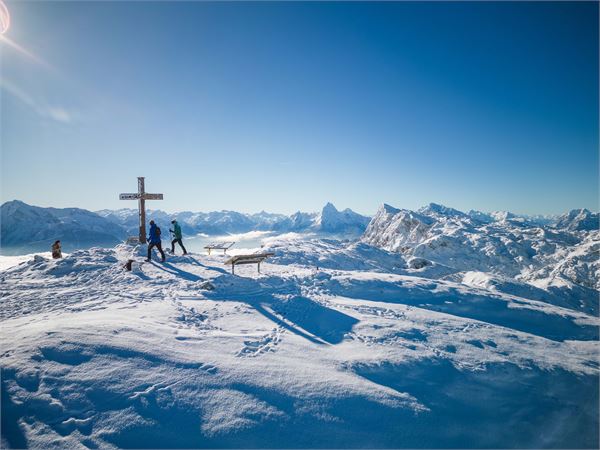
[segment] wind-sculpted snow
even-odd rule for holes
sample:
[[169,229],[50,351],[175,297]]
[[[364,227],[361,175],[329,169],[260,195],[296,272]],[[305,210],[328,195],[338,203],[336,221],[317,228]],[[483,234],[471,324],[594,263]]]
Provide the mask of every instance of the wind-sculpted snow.
[[[40,256],[0,272],[0,322],[2,386],[2,447],[172,448],[227,447],[233,448],[386,447],[596,448],[598,442],[599,318],[572,304],[538,298],[547,290],[478,272],[461,272],[444,265],[427,264],[367,245],[336,241],[273,240],[268,248],[276,255],[261,265],[261,275],[254,266],[239,266],[231,276],[223,255],[168,256],[167,263],[143,263],[144,250],[121,245],[113,249],[97,248],[76,252],[61,260],[48,260]],[[129,258],[136,260],[130,273],[121,266]]]

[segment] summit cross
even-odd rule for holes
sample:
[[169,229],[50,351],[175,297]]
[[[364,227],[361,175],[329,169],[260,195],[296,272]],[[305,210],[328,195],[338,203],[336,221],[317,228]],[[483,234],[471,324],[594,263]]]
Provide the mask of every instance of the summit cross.
[[139,218],[139,240],[142,244],[146,243],[146,235],[145,200],[163,200],[163,194],[153,194],[145,192],[145,186],[144,177],[138,177],[138,193],[123,193],[119,195],[119,200],[138,200]]

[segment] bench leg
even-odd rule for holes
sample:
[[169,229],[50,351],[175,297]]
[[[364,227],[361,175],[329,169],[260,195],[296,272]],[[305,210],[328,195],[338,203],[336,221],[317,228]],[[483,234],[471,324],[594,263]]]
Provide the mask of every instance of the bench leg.
[[234,274],[234,270],[235,264],[232,264],[232,274]]
[[260,263],[261,262],[257,263],[258,274],[259,272],[260,274]]

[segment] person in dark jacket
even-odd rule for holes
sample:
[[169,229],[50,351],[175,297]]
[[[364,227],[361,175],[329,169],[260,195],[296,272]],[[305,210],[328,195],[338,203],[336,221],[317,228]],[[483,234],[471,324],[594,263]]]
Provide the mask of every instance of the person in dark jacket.
[[52,254],[53,259],[58,259],[62,258],[62,255],[61,244],[60,240],[58,240],[51,246]]
[[172,221],[173,229],[168,230],[174,235],[174,239],[171,242],[171,253],[174,254],[175,244],[175,242],[179,244],[183,251],[183,255],[184,255],[188,254],[182,242],[182,233],[180,225],[179,225],[175,219],[173,220]]
[[147,262],[151,261],[151,252],[152,248],[157,247],[160,253],[162,258],[162,262],[166,261],[165,260],[165,256],[164,252],[162,248],[161,233],[160,229],[152,219],[150,222],[150,235],[148,238],[148,245]]

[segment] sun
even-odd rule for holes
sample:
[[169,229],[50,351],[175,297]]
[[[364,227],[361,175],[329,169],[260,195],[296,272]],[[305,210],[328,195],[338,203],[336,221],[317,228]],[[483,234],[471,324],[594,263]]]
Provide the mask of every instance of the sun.
[[5,4],[0,0],[0,34],[5,34],[8,30],[10,26],[10,16],[7,8]]

